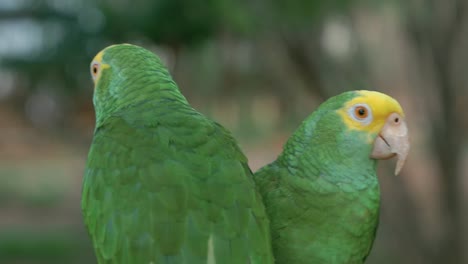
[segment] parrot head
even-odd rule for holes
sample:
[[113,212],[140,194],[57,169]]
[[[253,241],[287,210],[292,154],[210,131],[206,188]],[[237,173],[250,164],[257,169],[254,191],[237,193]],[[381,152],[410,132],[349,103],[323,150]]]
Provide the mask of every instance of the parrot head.
[[391,97],[382,93],[371,91],[366,91],[356,91],[356,97],[345,102],[338,112],[347,130],[352,130],[366,134],[367,142],[372,144],[372,148],[369,157],[373,159],[387,159],[397,156],[397,161],[395,172],[396,176],[399,173],[403,166],[409,151],[409,143],[408,130],[403,110],[399,103]]
[[[312,115],[315,122],[316,130],[316,136],[319,142],[332,141],[336,147],[335,154],[342,162],[358,160],[362,164],[369,160],[389,159],[397,156],[397,162],[395,170],[397,176],[404,164],[409,151],[408,129],[406,125],[405,114],[399,103],[391,97],[385,94],[373,91],[368,91],[362,90],[346,92],[329,99],[319,107],[317,116]],[[330,140],[331,135],[335,135],[334,139]]]
[[396,156],[398,160],[396,165],[395,174],[399,173],[405,161],[409,151],[409,144],[408,131],[403,110],[399,103],[391,97],[379,92],[362,90],[345,92],[339,95],[332,97],[326,101],[311,115],[306,119],[296,133],[297,137],[292,137],[285,146],[285,152],[295,156],[307,154],[304,159],[312,159],[311,163],[319,164],[327,170],[335,170],[339,167],[345,171],[351,170],[368,171],[368,168],[375,168],[376,160],[389,159]]
[[90,65],[90,70],[94,85],[94,94],[93,98],[96,114],[96,121],[99,122],[104,118],[122,110],[126,111],[134,106],[140,105],[147,102],[159,100],[163,97],[172,100],[186,101],[180,92],[177,86],[171,77],[168,71],[159,58],[153,53],[139,46],[128,44],[119,44],[106,47],[95,56]]

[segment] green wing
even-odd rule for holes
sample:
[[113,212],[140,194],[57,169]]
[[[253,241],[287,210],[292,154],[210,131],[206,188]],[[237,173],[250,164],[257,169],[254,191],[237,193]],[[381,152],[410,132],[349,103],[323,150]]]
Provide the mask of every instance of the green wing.
[[150,122],[128,121],[123,117],[112,117],[104,124],[96,129],[87,164],[83,186],[82,207],[86,223],[93,242],[99,263],[273,263],[268,222],[261,199],[256,190],[246,159],[229,133],[220,126],[206,119],[197,113],[188,113],[183,115],[173,115]]

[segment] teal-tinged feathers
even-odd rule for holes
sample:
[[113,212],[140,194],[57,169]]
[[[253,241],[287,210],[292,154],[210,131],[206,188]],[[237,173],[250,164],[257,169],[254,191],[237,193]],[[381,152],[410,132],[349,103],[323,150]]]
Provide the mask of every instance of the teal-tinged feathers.
[[96,112],[96,127],[88,158],[83,185],[82,206],[85,222],[91,237],[99,263],[247,263],[273,263],[270,240],[268,220],[260,197],[257,193],[247,161],[229,132],[191,108],[158,58],[150,52],[132,45],[116,45],[104,50],[101,63],[102,71],[96,82],[94,97]]
[[378,222],[380,192],[375,170],[376,161],[368,158],[372,145],[367,143],[368,135],[360,131],[348,130],[337,112],[348,101],[358,95],[354,92],[348,92],[332,98],[325,102],[311,116],[306,119],[284,146],[284,150],[277,160],[258,171],[255,175],[255,179],[265,204],[270,220],[273,250],[277,263],[362,263],[370,252]]

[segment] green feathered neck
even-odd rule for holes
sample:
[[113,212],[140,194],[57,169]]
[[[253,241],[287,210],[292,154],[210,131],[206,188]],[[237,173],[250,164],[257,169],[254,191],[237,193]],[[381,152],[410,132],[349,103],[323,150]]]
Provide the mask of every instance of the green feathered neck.
[[368,135],[363,132],[348,129],[336,111],[342,107],[345,103],[358,95],[354,92],[347,92],[335,97],[331,98],[320,106],[317,110],[304,121],[285,145],[284,150],[278,159],[277,163],[287,168],[292,175],[315,178],[321,177],[329,182],[336,183],[347,183],[359,189],[375,184],[377,180],[375,175],[376,161],[369,158],[372,146],[373,145],[362,143],[367,141]]

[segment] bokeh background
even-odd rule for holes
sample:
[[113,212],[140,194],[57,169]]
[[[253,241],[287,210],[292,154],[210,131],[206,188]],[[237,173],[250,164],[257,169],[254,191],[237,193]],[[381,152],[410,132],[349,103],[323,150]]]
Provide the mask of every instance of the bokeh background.
[[109,44],[127,42],[141,45],[156,52],[167,64],[180,88],[194,107],[233,131],[250,160],[251,168],[255,170],[273,160],[281,150],[283,143],[305,117],[327,98],[346,90],[367,89],[382,91],[398,99],[406,111],[411,134],[412,150],[400,177],[393,176],[394,162],[380,162],[379,171],[382,193],[381,222],[369,263],[468,263],[467,219],[468,161],[468,88],[468,0],[390,0],[386,1],[356,0],[131,0],[0,0],[0,263],[95,263],[91,246],[83,226],[79,203],[84,165],[94,126],[93,89],[88,65],[96,53]]

